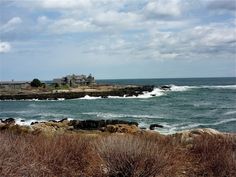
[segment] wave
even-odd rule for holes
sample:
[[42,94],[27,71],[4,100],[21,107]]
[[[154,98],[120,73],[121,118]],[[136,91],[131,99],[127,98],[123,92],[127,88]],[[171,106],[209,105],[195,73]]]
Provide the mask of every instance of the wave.
[[104,119],[109,118],[107,119],[112,118],[144,118],[153,119],[164,118],[160,116],[148,115],[142,115],[126,114],[119,114],[111,113],[95,112],[86,112],[81,114],[88,115],[93,115],[99,118],[106,118]]
[[[38,123],[42,122],[46,122],[49,120],[43,119],[38,120],[40,119],[28,119],[26,120],[22,118],[15,118],[15,121],[17,125],[26,126],[30,126],[32,122],[40,122]],[[60,119],[54,119],[52,120],[58,121],[62,120]],[[74,119],[71,118],[67,118],[69,121]]]
[[227,119],[219,121],[220,122],[210,123],[189,123],[190,125],[185,126],[181,126],[177,129],[182,130],[197,128],[203,126],[215,126],[224,124],[234,122],[236,122],[236,118],[230,118],[232,119]]
[[179,92],[186,91],[187,91],[194,88],[198,88],[194,86],[182,86],[170,85],[170,91],[178,92],[181,91]]
[[87,95],[81,98],[78,99],[86,100],[90,100],[101,99],[103,97],[94,97]]
[[211,85],[207,85],[193,86],[181,86],[173,85],[169,85],[170,87],[170,91],[176,91],[174,92],[181,91],[187,91],[193,89],[236,89],[236,85],[214,85],[216,86]]
[[46,120],[39,120],[33,119],[27,120],[20,118],[16,118],[18,119],[15,119],[17,125],[26,126],[32,125],[30,124],[33,122],[43,122]]
[[225,115],[231,115],[236,114],[236,111],[229,111],[225,113],[223,114]]
[[108,98],[124,98],[122,99],[127,98],[137,98],[144,99],[148,98],[157,97],[164,95],[165,95],[165,92],[159,88],[154,88],[153,91],[149,92],[142,92],[144,93],[137,95],[139,96],[128,96],[124,95],[123,97],[115,96],[108,96]]

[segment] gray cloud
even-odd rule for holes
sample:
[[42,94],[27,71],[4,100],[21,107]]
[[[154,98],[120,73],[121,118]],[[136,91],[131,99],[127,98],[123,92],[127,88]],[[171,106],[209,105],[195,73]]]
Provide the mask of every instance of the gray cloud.
[[236,1],[234,0],[212,0],[208,3],[207,7],[210,9],[217,10],[226,10],[235,11],[236,9]]

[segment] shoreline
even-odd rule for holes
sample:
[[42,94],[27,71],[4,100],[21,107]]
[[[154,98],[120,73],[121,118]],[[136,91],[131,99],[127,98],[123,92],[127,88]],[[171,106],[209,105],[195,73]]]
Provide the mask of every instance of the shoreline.
[[31,133],[35,131],[39,131],[43,133],[59,133],[57,132],[64,133],[69,133],[73,132],[75,133],[84,132],[89,133],[90,131],[100,133],[104,132],[113,133],[139,133],[148,132],[157,133],[166,136],[173,135],[185,132],[199,130],[201,131],[204,130],[211,132],[216,132],[224,134],[231,134],[236,135],[236,132],[221,132],[217,130],[210,128],[197,128],[182,130],[167,134],[161,134],[161,130],[165,126],[158,123],[151,123],[148,127],[144,127],[137,122],[133,121],[128,121],[116,119],[97,119],[99,120],[87,119],[83,120],[79,119],[64,118],[60,120],[56,120],[54,119],[41,121],[33,120],[29,123],[22,119],[20,121],[14,118],[7,118],[5,119],[0,119],[0,132],[3,130],[8,130],[12,131],[12,130],[17,132],[26,131],[26,133]]
[[28,100],[32,99],[45,100],[69,99],[71,99],[82,98],[86,96],[95,97],[107,98],[109,96],[117,96],[121,97],[125,96],[129,97],[130,96],[137,96],[141,94],[143,94],[143,92],[149,92],[153,91],[154,87],[154,86],[150,85],[142,86],[136,86],[132,85],[126,86],[113,86],[109,85],[105,86],[101,86],[97,85],[97,86],[86,87],[86,89],[80,89],[80,86],[76,89],[58,90],[53,90],[50,92],[45,92],[38,90],[34,91],[23,91],[19,93],[8,93],[0,94],[0,100]]

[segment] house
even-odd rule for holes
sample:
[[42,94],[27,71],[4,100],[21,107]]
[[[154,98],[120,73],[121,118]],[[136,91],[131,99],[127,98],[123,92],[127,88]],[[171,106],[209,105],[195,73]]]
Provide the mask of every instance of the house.
[[95,83],[95,81],[94,77],[90,74],[89,76],[83,75],[78,75],[72,74],[74,75],[68,75],[64,77],[60,78],[57,78],[53,79],[53,83],[55,84],[64,85],[68,85],[72,87],[82,85],[90,85]]
[[5,90],[10,89],[24,89],[30,86],[30,82],[22,81],[0,81],[0,89],[7,89]]

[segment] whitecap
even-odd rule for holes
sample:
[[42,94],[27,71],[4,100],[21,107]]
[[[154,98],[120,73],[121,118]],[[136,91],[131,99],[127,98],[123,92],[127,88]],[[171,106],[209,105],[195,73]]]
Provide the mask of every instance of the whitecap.
[[218,85],[212,86],[208,85],[192,86],[182,86],[172,85],[168,85],[170,86],[170,90],[176,92],[188,91],[192,89],[236,89],[236,85]]
[[64,101],[66,99],[64,98],[57,98],[58,101]]
[[236,89],[236,85],[222,85],[210,86],[204,85],[206,86],[200,86],[200,88],[204,88],[213,89]]
[[39,120],[33,119],[27,120],[20,118],[16,118],[15,120],[17,125],[26,126],[30,126],[32,122],[43,122],[46,120]]
[[180,92],[187,91],[194,88],[198,88],[195,86],[181,86],[171,85],[171,86],[170,90],[176,92]]
[[229,115],[236,114],[236,111],[229,111],[225,113],[223,114],[225,115]]
[[197,128],[201,126],[213,126],[225,124],[225,123],[236,122],[236,118],[230,118],[232,119],[227,119],[212,123],[188,123],[190,124],[186,126],[182,126],[178,128],[181,130],[190,129]]
[[158,88],[154,88],[153,91],[149,92],[145,91],[143,93],[136,96],[135,95],[131,96],[123,95],[125,96],[108,96],[108,98],[117,99],[127,99],[134,98],[145,99],[154,97],[158,97],[164,95],[165,93],[164,91]]
[[90,100],[101,99],[103,97],[94,97],[87,95],[86,95],[83,97],[78,99]]
[[155,119],[162,118],[164,117],[153,115],[142,115],[138,114],[140,115],[132,114],[118,114],[112,113],[96,112],[86,112],[81,114],[88,115],[95,115],[96,117],[103,118],[142,118]]

